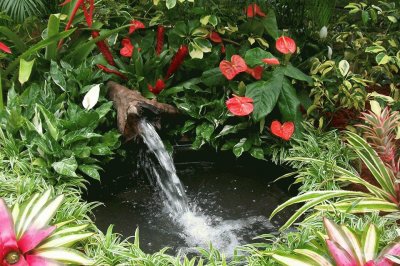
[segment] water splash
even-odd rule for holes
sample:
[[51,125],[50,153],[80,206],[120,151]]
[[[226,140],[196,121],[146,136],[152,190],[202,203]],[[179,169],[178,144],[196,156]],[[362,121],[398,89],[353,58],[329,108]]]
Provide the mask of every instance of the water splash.
[[[165,148],[161,139],[152,125],[144,119],[139,124],[139,128],[144,142],[148,148],[148,154],[146,154],[139,160],[142,167],[146,171],[152,182],[158,186],[164,201],[165,210],[173,221],[178,224],[182,231],[179,234],[185,241],[189,247],[208,247],[210,242],[218,249],[227,255],[232,255],[234,250],[240,243],[240,232],[245,229],[252,226],[257,223],[262,223],[266,227],[273,227],[265,217],[261,216],[257,216],[236,220],[223,220],[219,217],[207,215],[200,210],[194,202],[190,204],[182,183],[177,175],[173,160]],[[190,252],[192,249],[182,248]],[[156,164],[151,157],[156,158]]]

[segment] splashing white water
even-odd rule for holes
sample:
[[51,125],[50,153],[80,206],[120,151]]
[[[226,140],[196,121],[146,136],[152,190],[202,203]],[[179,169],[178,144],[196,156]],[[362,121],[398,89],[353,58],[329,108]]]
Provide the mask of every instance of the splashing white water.
[[157,165],[147,156],[141,159],[143,165],[148,174],[155,180],[161,192],[164,199],[163,203],[172,220],[178,224],[182,229],[180,235],[189,247],[208,247],[209,243],[227,255],[232,255],[235,248],[240,244],[238,235],[240,231],[257,223],[262,223],[267,227],[273,227],[268,220],[261,216],[257,216],[236,220],[226,220],[224,221],[220,218],[206,215],[197,209],[195,204],[189,206],[189,202],[185,192],[184,187],[177,175],[173,160],[166,150],[161,139],[152,125],[144,119],[139,124],[141,135],[150,152],[157,158],[159,166]]

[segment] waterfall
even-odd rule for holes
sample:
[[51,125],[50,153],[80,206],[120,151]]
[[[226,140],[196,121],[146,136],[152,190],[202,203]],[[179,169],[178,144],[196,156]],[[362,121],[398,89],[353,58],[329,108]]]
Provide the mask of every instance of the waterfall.
[[[239,244],[241,230],[256,223],[265,223],[266,221],[264,217],[255,216],[236,220],[222,220],[221,218],[205,214],[197,207],[195,203],[190,204],[182,183],[177,175],[173,160],[166,150],[162,141],[155,129],[154,126],[145,120],[140,120],[139,125],[140,133],[148,149],[147,153],[141,158],[139,158],[139,162],[149,177],[152,183],[158,187],[160,191],[164,206],[172,220],[178,224],[182,229],[179,234],[191,248],[199,246],[207,248],[210,242],[222,252],[230,256],[232,255],[234,250]],[[266,225],[269,226],[269,221]]]

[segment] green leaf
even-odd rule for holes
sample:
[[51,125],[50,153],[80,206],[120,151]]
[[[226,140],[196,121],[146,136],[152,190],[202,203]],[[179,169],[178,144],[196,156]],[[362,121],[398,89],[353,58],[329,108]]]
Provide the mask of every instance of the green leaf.
[[252,139],[242,138],[233,148],[233,153],[234,153],[236,157],[239,157],[244,153],[242,152],[249,151],[253,143]]
[[300,101],[298,100],[296,92],[294,88],[289,81],[285,78],[284,77],[282,89],[280,95],[279,94],[278,105],[279,109],[285,121],[291,121],[295,122],[297,128],[298,127],[300,126],[300,122],[302,119],[302,117],[299,106],[300,106]]
[[382,46],[376,45],[375,46],[371,46],[366,48],[365,51],[367,53],[377,53],[382,52],[387,50]]
[[82,164],[84,165],[79,165],[79,170],[83,172],[83,173],[96,180],[100,181],[99,167],[96,165],[88,165]]
[[256,148],[252,148],[250,151],[251,156],[255,157],[254,158],[262,160],[265,159],[264,154],[264,152],[262,148],[254,147]]
[[245,56],[245,60],[247,64],[251,67],[253,67],[257,65],[262,65],[264,64],[262,60],[262,59],[267,58],[274,58],[274,57],[271,53],[266,51],[262,49],[257,47],[246,51]]
[[55,61],[52,60],[51,62],[50,71],[50,75],[55,84],[61,88],[61,90],[66,91],[66,81],[63,74],[60,69],[58,65]]
[[293,78],[297,80],[304,81],[311,85],[313,84],[313,81],[311,77],[305,74],[300,70],[292,65],[293,64],[288,64],[288,65],[284,67],[284,72],[285,76],[287,76]]
[[169,9],[171,9],[175,7],[177,2],[175,1],[177,0],[166,0],[166,7]]
[[280,252],[277,252],[271,256],[282,265],[289,266],[320,266],[316,262],[301,256],[297,255],[287,254]]
[[[314,261],[320,266],[333,266],[326,258],[318,253],[308,249],[295,249],[294,252],[298,254],[300,254]],[[292,266],[294,265],[289,265]]]
[[25,44],[22,40],[22,38],[21,38],[8,28],[4,26],[0,26],[0,33],[1,33],[7,37],[7,39],[11,40],[15,45],[16,49],[21,53],[23,53],[27,48]]
[[279,36],[279,32],[275,13],[272,9],[268,9],[266,17],[263,18],[262,21],[263,24],[265,29],[268,33],[269,35],[275,39],[277,39]]
[[34,252],[34,256],[35,255],[51,260],[59,261],[65,263],[71,264],[86,265],[93,265],[94,263],[95,262],[87,258],[81,253],[73,249],[65,248],[46,248],[48,249],[41,250]]
[[45,240],[45,242],[39,246],[34,249],[36,250],[41,250],[50,248],[69,247],[70,247],[77,242],[87,238],[93,235],[93,233],[80,233],[76,234],[68,234],[63,236],[53,235],[49,238]]
[[221,72],[219,68],[214,68],[203,72],[201,79],[203,84],[204,83],[207,86],[212,87],[221,85],[225,83],[226,81],[226,79]]
[[32,71],[33,65],[35,61],[35,59],[31,60],[32,61],[27,61],[21,58],[20,61],[19,75],[18,79],[22,86],[26,81],[28,81]]
[[74,157],[72,156],[69,158],[67,158],[60,161],[52,164],[53,169],[59,174],[66,176],[73,177],[77,177],[76,172],[75,174],[76,169],[77,171],[78,165]]
[[343,77],[344,77],[348,74],[350,67],[350,66],[347,60],[341,60],[339,63],[339,70]]
[[363,250],[365,257],[365,261],[369,261],[375,259],[377,255],[379,243],[379,238],[376,226],[373,224],[368,225],[368,229],[363,232],[362,238],[362,242]]
[[379,52],[381,53],[377,54],[375,59],[378,65],[384,65],[390,62],[391,58],[391,57],[386,54],[385,52]]
[[25,59],[33,55],[40,50],[46,47],[50,44],[58,42],[59,40],[67,37],[72,34],[75,30],[76,29],[72,29],[72,30],[65,31],[57,34],[39,42],[29,48],[28,50],[23,53],[11,63],[9,64],[8,68],[4,71],[5,76],[9,75],[17,66],[18,65],[21,58]]
[[[47,38],[54,36],[59,33],[60,19],[60,14],[51,14],[48,21],[47,32]],[[50,44],[46,47],[45,59],[49,60],[54,60],[56,59],[57,51],[57,44],[58,43],[54,42]]]
[[56,117],[46,109],[42,106],[38,104],[37,106],[44,117],[47,128],[49,132],[53,139],[57,141],[59,137],[58,123]]
[[277,102],[282,89],[283,83],[283,73],[281,68],[277,68],[274,72],[272,77],[267,81],[260,81],[249,84],[246,89],[246,97],[252,98],[254,102],[254,106],[253,117],[256,121],[259,121],[269,114],[275,106]]

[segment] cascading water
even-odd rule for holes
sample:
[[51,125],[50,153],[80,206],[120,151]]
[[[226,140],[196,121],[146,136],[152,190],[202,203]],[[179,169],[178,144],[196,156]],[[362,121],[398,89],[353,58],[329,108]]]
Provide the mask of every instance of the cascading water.
[[[224,220],[218,217],[203,214],[199,207],[194,202],[190,203],[186,195],[184,187],[177,175],[173,160],[165,148],[161,139],[152,125],[145,120],[141,120],[139,124],[141,135],[148,149],[148,154],[144,156],[140,159],[142,166],[149,176],[151,180],[155,180],[156,184],[160,190],[164,206],[170,217],[182,230],[179,234],[185,241],[188,247],[207,247],[210,242],[217,248],[229,256],[233,254],[234,248],[240,244],[238,235],[242,229],[253,225],[257,223],[262,223],[267,228],[272,226],[269,221],[262,216],[255,216],[237,220]],[[156,158],[156,164],[151,156]]]

